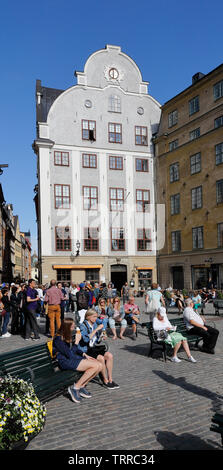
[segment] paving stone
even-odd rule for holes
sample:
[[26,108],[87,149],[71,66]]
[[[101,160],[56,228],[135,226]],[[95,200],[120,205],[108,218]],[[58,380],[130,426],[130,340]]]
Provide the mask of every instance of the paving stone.
[[[118,382],[120,386],[119,390],[109,391],[93,382],[87,386],[92,395],[91,400],[85,400],[79,405],[72,402],[67,394],[61,395],[47,403],[47,417],[45,426],[42,432],[28,444],[27,450],[87,450],[122,450],[199,449],[220,449],[220,436],[210,431],[211,418],[215,410],[223,410],[223,370],[222,366],[223,356],[223,317],[215,317],[212,305],[207,305],[207,318],[213,320],[220,332],[215,355],[207,355],[197,350],[192,352],[197,361],[196,365],[189,363],[183,350],[179,351],[179,356],[183,361],[179,364],[174,364],[168,360],[165,364],[161,356],[148,357],[149,341],[146,330],[139,327],[137,340],[133,342],[130,337],[132,331],[128,329],[125,341],[108,339],[109,349],[114,355],[114,380]],[[33,345],[32,341],[26,342],[20,336],[14,336],[7,339],[0,339],[0,350],[4,352]],[[40,344],[48,341],[44,333],[44,321],[40,320],[41,335]],[[169,315],[170,320],[178,315],[175,311]],[[148,315],[142,314],[142,321],[148,321]],[[137,300],[139,305],[143,306],[142,299]]]

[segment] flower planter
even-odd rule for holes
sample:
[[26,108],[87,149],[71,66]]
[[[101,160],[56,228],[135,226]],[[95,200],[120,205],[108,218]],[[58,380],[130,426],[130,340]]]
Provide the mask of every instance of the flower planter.
[[46,409],[45,405],[41,404],[37,396],[36,395],[32,384],[16,377],[7,376],[3,377],[0,377],[0,450],[24,450],[28,445],[30,441],[40,433],[43,428],[45,423]]

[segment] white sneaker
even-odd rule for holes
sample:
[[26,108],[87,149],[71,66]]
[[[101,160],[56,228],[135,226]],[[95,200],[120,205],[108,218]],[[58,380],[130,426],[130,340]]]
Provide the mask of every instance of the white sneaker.
[[190,362],[195,363],[197,362],[191,355],[188,359]]
[[2,338],[6,338],[11,336],[12,335],[8,332],[4,334],[3,333]]
[[173,362],[179,363],[182,361],[177,357],[172,357],[171,360]]

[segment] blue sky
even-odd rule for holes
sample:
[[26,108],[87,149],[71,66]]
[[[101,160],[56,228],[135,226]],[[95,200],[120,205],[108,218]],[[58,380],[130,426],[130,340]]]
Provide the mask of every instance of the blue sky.
[[149,93],[162,104],[191,84],[192,75],[198,72],[208,73],[223,62],[222,33],[223,0],[173,0],[156,2],[149,0],[114,0],[107,2],[100,0],[80,2],[76,0],[41,0],[37,2],[33,0],[1,1],[0,26],[0,40],[1,46],[0,61],[1,65],[0,72],[1,81],[0,94],[1,163],[9,163],[9,168],[0,176],[6,202],[13,204],[15,215],[19,215],[20,229],[26,231],[31,230],[33,246],[36,249],[36,218],[33,200],[34,194],[33,189],[36,183],[36,158],[31,146],[35,138],[35,81],[39,78],[44,86],[61,89],[65,89],[75,84],[74,70],[82,71],[85,63],[90,54],[108,44],[119,45],[124,52],[132,57],[141,70],[143,79],[150,82]]

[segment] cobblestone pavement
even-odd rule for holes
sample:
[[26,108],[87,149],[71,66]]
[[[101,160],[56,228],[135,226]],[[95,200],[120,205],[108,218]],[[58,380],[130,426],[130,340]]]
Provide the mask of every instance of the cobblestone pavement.
[[[31,450],[135,450],[139,449],[148,450],[175,449],[180,450],[208,450],[221,448],[219,435],[210,431],[211,418],[215,410],[223,410],[223,367],[223,318],[214,316],[213,305],[208,305],[205,312],[208,319],[214,322],[220,332],[215,355],[210,355],[194,350],[193,355],[197,361],[196,365],[188,362],[184,350],[180,351],[178,355],[183,361],[177,365],[168,360],[165,364],[158,352],[153,358],[148,358],[149,342],[146,330],[140,327],[136,342],[131,339],[131,331],[128,327],[125,341],[108,339],[109,349],[114,355],[114,380],[120,385],[120,389],[110,391],[96,383],[89,383],[88,388],[92,395],[90,400],[83,399],[81,405],[73,403],[67,393],[47,402],[47,420],[43,431],[31,441],[26,449]],[[26,342],[20,336],[13,336],[8,339],[0,339],[0,351],[4,352],[34,344],[32,341]],[[44,319],[39,320],[40,331],[44,332]],[[176,311],[168,315],[170,320],[178,315]],[[148,321],[148,316],[143,314],[140,321]],[[48,339],[41,333],[41,343]],[[138,299],[138,305],[142,305],[142,299]]]

